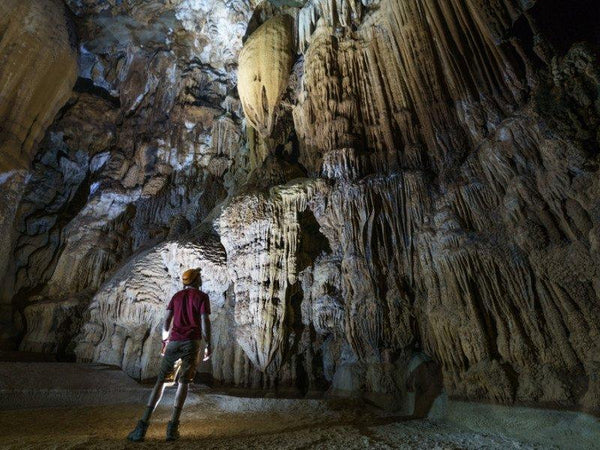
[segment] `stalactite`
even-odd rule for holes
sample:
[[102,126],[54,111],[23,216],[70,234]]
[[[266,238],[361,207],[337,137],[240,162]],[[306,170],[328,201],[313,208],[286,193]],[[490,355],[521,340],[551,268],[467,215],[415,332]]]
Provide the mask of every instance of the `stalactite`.
[[287,85],[293,62],[293,43],[292,18],[288,16],[278,16],[269,20],[258,28],[250,37],[239,54],[238,89],[246,118],[253,127],[265,138],[270,135],[274,125],[275,113],[283,92]]

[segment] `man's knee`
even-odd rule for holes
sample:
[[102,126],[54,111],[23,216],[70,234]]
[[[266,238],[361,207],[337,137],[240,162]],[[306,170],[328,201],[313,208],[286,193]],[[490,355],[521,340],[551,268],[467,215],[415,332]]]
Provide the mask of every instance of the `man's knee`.
[[166,378],[170,371],[170,369],[169,365],[163,362],[160,366],[159,369],[157,377],[157,382],[160,381],[165,382]]

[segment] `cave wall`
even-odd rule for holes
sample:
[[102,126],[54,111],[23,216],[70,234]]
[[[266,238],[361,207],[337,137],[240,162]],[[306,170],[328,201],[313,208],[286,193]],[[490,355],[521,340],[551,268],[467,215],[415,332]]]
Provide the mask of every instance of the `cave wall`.
[[0,134],[2,138],[0,145],[0,171],[5,172],[27,168],[47,127],[68,98],[76,76],[76,53],[73,40],[71,26],[67,19],[67,11],[61,2],[52,0],[45,2],[6,0],[0,8],[0,27],[2,63],[0,69],[0,90],[3,94],[0,106]]
[[297,7],[241,0],[152,2],[68,1],[79,41],[79,77],[69,101],[41,141],[16,210],[14,265],[5,271],[15,331],[21,350],[46,351],[119,366],[136,379],[156,375],[161,309],[178,288],[180,271],[190,266],[203,267],[203,287],[212,297],[215,354],[209,369],[216,381],[245,387],[365,396],[376,401],[405,402],[407,377],[425,352],[441,366],[446,391],[454,397],[507,403],[522,402],[599,411],[600,330],[598,236],[599,63],[594,4],[579,0],[568,8],[555,4],[555,13],[580,22],[559,27],[539,2],[459,0],[402,1],[310,0]]
[[[237,150],[242,139],[241,122],[243,115],[235,90],[236,76],[228,67],[235,65],[245,29],[237,22],[250,14],[249,6],[242,3],[235,9],[235,2],[200,3],[187,1],[165,8],[146,2],[129,5],[112,2],[68,2],[77,36],[78,77],[69,100],[47,132],[27,174],[29,182],[25,185],[12,227],[16,231],[14,258],[8,271],[3,294],[11,299],[16,336],[21,350],[59,352],[73,355],[73,338],[85,321],[87,306],[102,282],[134,253],[185,232],[201,221],[227,194],[236,177],[235,158],[245,159]],[[63,316],[76,318],[70,326],[59,327]],[[210,41],[216,28],[224,31]],[[42,315],[47,326],[37,325]]]
[[[57,0],[49,0],[45,2],[6,0],[0,6],[0,243],[2,250],[0,254],[0,282],[11,265],[16,234],[13,224],[29,173],[28,169],[47,128],[68,99],[77,76],[77,55],[73,33],[73,26],[68,17],[68,12],[63,3]],[[11,289],[3,289],[0,293],[0,323],[2,327],[2,336],[10,339],[12,324]],[[11,283],[10,279],[4,283]]]

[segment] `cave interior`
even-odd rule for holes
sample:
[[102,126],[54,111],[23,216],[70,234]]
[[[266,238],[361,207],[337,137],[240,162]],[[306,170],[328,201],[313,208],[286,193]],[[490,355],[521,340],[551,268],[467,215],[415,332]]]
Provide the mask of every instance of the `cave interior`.
[[[182,447],[245,448],[595,448],[600,439],[600,9],[595,0],[43,0],[1,0],[0,19],[0,448],[120,448],[159,372],[164,311],[187,268],[200,268],[201,287],[210,300],[212,358],[199,363],[182,418]],[[168,388],[155,420],[166,423],[174,389]],[[148,433],[150,442],[163,439],[158,429]]]

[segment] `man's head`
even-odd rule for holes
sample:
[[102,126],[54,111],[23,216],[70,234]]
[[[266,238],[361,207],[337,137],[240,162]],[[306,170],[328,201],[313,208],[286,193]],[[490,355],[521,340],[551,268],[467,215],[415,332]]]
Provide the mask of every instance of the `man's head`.
[[200,269],[187,269],[182,275],[182,281],[184,286],[197,287],[201,285]]

